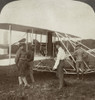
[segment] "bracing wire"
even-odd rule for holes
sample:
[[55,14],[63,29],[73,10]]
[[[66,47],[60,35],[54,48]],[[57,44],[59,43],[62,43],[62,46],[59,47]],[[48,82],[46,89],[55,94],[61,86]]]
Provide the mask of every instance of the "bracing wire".
[[60,38],[58,33],[56,32],[55,32],[57,36],[65,48],[72,58],[75,63],[76,63],[76,62],[67,48],[64,43],[63,43],[61,38]]

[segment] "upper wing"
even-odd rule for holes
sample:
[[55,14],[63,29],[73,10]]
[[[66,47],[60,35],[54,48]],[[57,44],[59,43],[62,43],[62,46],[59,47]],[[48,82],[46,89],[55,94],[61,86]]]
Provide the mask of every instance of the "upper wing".
[[73,1],[78,1],[83,2],[87,4],[93,8],[93,9],[95,13],[95,0],[75,0]]
[[2,10],[4,6],[5,6],[9,3],[15,1],[19,1],[17,0],[0,0],[0,14]]

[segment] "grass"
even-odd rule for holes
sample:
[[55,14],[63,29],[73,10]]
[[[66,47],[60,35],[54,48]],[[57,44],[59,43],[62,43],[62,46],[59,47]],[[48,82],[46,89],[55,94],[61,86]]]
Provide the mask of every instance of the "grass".
[[58,80],[55,74],[56,73],[48,73],[42,72],[44,73],[39,72],[35,72],[34,75],[35,79],[35,83],[33,85],[31,82],[29,76],[27,79],[31,86],[33,86],[33,88],[29,88],[27,89],[18,86],[17,74],[17,70],[15,66],[3,67],[1,65],[0,70],[0,100],[95,100],[95,74],[92,74],[86,75],[83,81],[81,80],[76,80],[76,75],[70,76],[72,75],[65,75],[65,79],[69,84],[68,86],[63,88],[63,89],[59,91],[58,88]]
[[[63,88],[63,89],[59,91],[58,88],[58,80],[55,73],[39,72],[34,72],[35,82],[36,83],[32,84],[30,79],[28,76],[27,79],[28,81],[33,88],[30,88],[26,89],[23,87],[19,87],[18,84],[18,80],[17,75],[18,77],[17,69],[15,65],[11,66],[0,66],[0,100],[95,100],[95,75],[94,73],[92,74],[85,75],[84,80],[76,80],[76,75],[65,75],[65,79],[69,84],[68,86]],[[95,63],[95,59],[91,59],[89,61],[91,60],[91,63],[89,64],[93,64]],[[53,63],[49,61],[50,66]],[[6,58],[6,54],[5,56],[2,58]]]

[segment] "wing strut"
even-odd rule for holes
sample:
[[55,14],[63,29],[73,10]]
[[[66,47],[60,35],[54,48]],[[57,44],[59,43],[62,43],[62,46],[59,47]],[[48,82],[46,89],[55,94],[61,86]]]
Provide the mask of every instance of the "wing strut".
[[9,25],[9,67],[11,64],[11,39],[12,31],[12,27],[13,26]]

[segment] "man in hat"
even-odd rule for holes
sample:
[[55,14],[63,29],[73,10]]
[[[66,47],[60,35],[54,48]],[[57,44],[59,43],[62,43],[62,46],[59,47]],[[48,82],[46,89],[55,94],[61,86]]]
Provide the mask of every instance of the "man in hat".
[[81,45],[79,44],[77,44],[74,52],[73,55],[76,60],[76,65],[77,77],[79,80],[79,73],[81,70],[82,76],[83,79],[84,69],[84,63],[83,59],[85,55],[85,53],[81,47]]
[[27,72],[29,69],[27,58],[26,46],[25,43],[21,43],[20,46],[20,47],[17,52],[16,55],[15,59],[16,65],[18,69],[18,75],[19,73],[18,79],[20,87],[22,84],[23,86],[23,82],[25,87],[29,87],[30,86],[27,81],[26,78]]
[[58,49],[57,58],[55,62],[55,64],[53,68],[53,70],[56,70],[57,68],[57,75],[59,79],[59,90],[63,88],[63,85],[65,85],[64,76],[63,68],[65,64],[64,62],[66,61],[64,61],[66,56],[64,49],[63,50],[62,46],[60,42],[57,43],[56,44],[56,48]]

